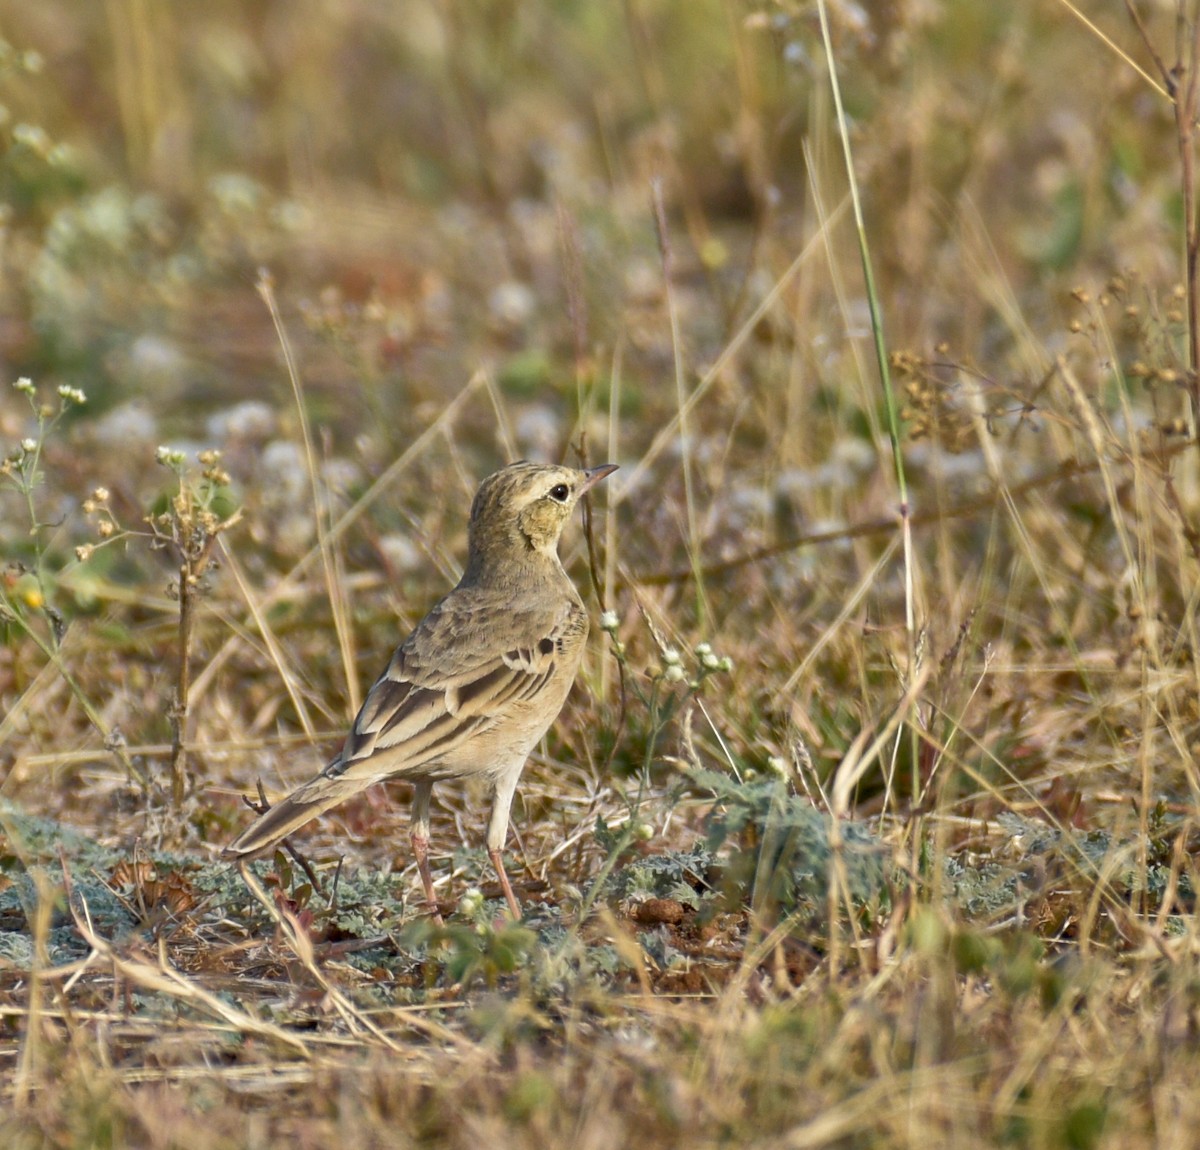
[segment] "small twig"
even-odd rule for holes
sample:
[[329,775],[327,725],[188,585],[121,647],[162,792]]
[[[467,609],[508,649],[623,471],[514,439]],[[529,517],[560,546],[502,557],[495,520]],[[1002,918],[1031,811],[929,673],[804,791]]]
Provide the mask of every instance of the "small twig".
[[[1183,180],[1184,205],[1187,245],[1186,283],[1189,323],[1189,364],[1188,385],[1194,436],[1200,421],[1200,284],[1197,277],[1200,264],[1200,220],[1197,216],[1194,140],[1198,100],[1200,96],[1200,22],[1193,12],[1190,56],[1186,66],[1188,80],[1185,99],[1181,107],[1176,96],[1176,118],[1179,129]],[[1195,440],[1200,448],[1200,435]]]
[[[304,872],[315,892],[323,894],[323,886],[307,859],[291,844],[290,839],[285,838],[278,845]],[[261,780],[256,780],[258,802],[246,795],[242,795],[242,802],[260,817],[272,808],[266,796]],[[342,860],[338,861],[338,875],[340,876]]]
[[361,704],[356,668],[350,612],[338,575],[330,528],[329,500],[322,484],[312,430],[298,366],[275,295],[273,278],[266,269],[260,269],[256,288],[272,320],[286,367],[302,438],[313,518],[322,569],[349,696],[350,712],[356,714]]
[[1156,49],[1148,31],[1132,0],[1123,0],[1126,10],[1161,77],[1173,110],[1180,167],[1180,184],[1185,245],[1185,282],[1188,324],[1188,371],[1186,385],[1189,398],[1193,442],[1200,451],[1200,216],[1197,202],[1195,140],[1197,111],[1200,107],[1200,24],[1194,4],[1189,18],[1184,0],[1176,0],[1176,62],[1170,68]]
[[651,181],[652,203],[658,241],[673,353],[681,462],[688,533],[688,552],[695,580],[697,618],[702,629],[710,614],[707,607],[701,556],[701,540],[694,487],[692,446],[687,417],[689,407],[679,315],[674,289],[674,261],[667,220],[661,177]]
[[[1086,476],[1101,471],[1101,460],[1086,462],[1070,459],[1050,470],[1018,484],[1012,484],[958,504],[925,512],[910,512],[909,523],[913,529],[938,525],[954,519],[966,518],[992,508],[996,499],[1005,495],[1014,499],[1057,483]],[[757,548],[730,559],[702,565],[705,577],[730,574],[742,568],[785,555],[802,547],[841,542],[874,535],[895,533],[897,522],[896,515],[888,515],[843,528],[800,535],[779,543]],[[668,585],[683,582],[693,577],[694,572],[689,569],[639,574],[625,572],[626,581],[637,586]],[[1160,452],[1162,459],[1170,458],[1193,446],[1190,441],[1171,445]]]
[[179,569],[179,661],[175,697],[171,712],[172,741],[169,768],[172,781],[172,806],[178,811],[182,806],[186,792],[187,725],[192,676],[191,658],[200,581],[209,565],[212,549],[222,530],[236,522],[241,513],[236,514],[209,532],[205,531],[199,546],[195,546],[189,536],[193,530],[204,530],[189,523],[182,524],[185,535],[180,541],[182,557]]
[[[150,790],[150,781],[147,775],[134,761],[116,727],[111,728],[66,665],[62,646],[52,639],[45,638],[22,616],[15,613],[4,619],[8,625],[16,626],[40,651],[61,677],[93,726],[102,738],[105,750],[113,754],[131,781],[137,783],[145,793]],[[5,739],[6,727],[19,712],[22,704],[20,699],[0,721],[0,743]],[[89,758],[94,754],[90,750],[84,753]]]
[[588,320],[587,304],[584,289],[583,263],[577,228],[574,219],[562,199],[558,197],[555,204],[561,247],[562,270],[567,303],[567,310],[573,337],[576,381],[580,384],[590,372],[587,336]]
[[338,898],[340,879],[342,873],[344,862],[344,856],[339,856],[331,889],[328,905],[331,913],[335,913],[338,906]]
[[1124,0],[1126,9],[1134,24],[1163,81],[1169,96],[1174,100],[1177,92],[1177,79],[1173,70],[1169,69],[1164,61],[1157,51],[1137,10],[1131,0]]

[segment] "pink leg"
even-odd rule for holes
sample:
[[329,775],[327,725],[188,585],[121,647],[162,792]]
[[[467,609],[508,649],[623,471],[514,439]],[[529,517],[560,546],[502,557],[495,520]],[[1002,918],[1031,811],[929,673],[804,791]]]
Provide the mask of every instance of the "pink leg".
[[504,866],[501,849],[489,847],[488,852],[509,907],[515,920],[520,921],[522,917],[522,911],[520,905],[515,896]]
[[429,812],[432,784],[427,782],[418,782],[415,788],[412,810],[412,824],[410,834],[410,841],[432,918],[440,927],[443,923],[433,885],[432,877],[428,862],[429,824]]
[[418,834],[414,831],[410,836],[411,845],[417,865],[429,908],[433,919],[437,925],[442,926],[443,922],[434,889],[431,872],[428,861],[428,837]]
[[522,917],[521,907],[514,894],[503,863],[502,852],[507,835],[510,808],[523,763],[517,763],[514,770],[509,770],[499,776],[496,787],[486,841],[488,853],[514,919],[520,921]]

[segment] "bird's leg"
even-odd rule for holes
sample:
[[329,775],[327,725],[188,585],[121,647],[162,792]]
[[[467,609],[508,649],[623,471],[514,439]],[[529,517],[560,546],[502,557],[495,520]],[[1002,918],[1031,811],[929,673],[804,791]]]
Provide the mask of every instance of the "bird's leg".
[[433,920],[439,926],[444,925],[435,893],[428,858],[429,828],[429,812],[432,782],[418,782],[415,786],[412,808],[410,840],[413,853]]
[[522,917],[521,907],[515,896],[504,866],[502,852],[506,840],[511,804],[523,764],[519,764],[517,769],[500,776],[497,782],[487,836],[488,853],[513,917],[519,922]]
[[522,917],[521,907],[515,896],[504,866],[501,849],[488,847],[488,852],[508,905],[515,920],[520,921]]

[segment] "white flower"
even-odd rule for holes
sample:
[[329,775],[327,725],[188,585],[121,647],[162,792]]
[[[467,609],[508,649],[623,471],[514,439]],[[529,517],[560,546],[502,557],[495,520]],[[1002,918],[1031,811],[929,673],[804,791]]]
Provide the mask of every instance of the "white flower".
[[22,377],[13,383],[13,388],[23,393],[33,395],[35,388],[31,380],[27,377]]
[[668,682],[679,682],[683,680],[685,676],[682,667],[677,664],[669,664],[664,671],[664,679]]
[[81,389],[69,386],[64,384],[59,386],[57,390],[58,395],[65,400],[80,405],[87,403],[86,395]]
[[619,618],[617,612],[610,609],[602,612],[599,623],[601,630],[611,633],[615,633],[619,626]]
[[20,445],[22,450],[27,454],[33,453],[37,448],[37,441],[31,438],[26,438],[22,440]]
[[665,648],[662,653],[662,661],[667,668],[678,666],[681,661],[678,651],[672,648]]

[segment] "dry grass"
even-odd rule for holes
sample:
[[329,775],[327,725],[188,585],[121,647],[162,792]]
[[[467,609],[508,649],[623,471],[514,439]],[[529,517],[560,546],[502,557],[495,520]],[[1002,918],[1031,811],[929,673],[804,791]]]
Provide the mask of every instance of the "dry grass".
[[[647,1],[621,7],[339,3],[304,16],[287,6],[30,5],[3,33],[44,63],[1,58],[0,202],[7,204],[0,355],[34,386],[0,398],[0,983],[0,1142],[10,1147],[507,1146],[1190,1146],[1197,1108],[1198,523],[1200,496],[1178,247],[1170,107],[1064,5],[895,4],[880,13],[831,4],[832,31],[902,413],[912,547],[902,546],[897,486],[817,25],[799,7]],[[565,558],[614,632],[596,629],[575,695],[522,781],[510,850],[529,921],[507,925],[471,893],[439,933],[423,922],[403,832],[405,789],[368,794],[313,824],[300,841],[320,889],[286,857],[242,879],[214,861],[259,780],[270,797],[309,775],[332,749],[385,654],[456,576],[474,483],[506,458],[575,455],[621,463]],[[449,910],[474,886],[490,899],[479,792],[445,786],[435,822],[436,873]],[[1100,7],[1087,15],[1147,68],[1135,29]],[[733,669],[704,675],[705,643]]]

